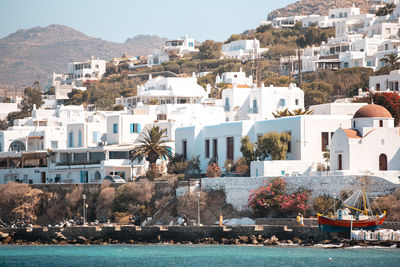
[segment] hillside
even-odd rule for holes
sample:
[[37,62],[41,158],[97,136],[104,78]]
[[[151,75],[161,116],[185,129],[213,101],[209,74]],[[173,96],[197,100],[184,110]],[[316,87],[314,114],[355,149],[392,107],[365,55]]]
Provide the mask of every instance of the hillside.
[[306,15],[328,15],[328,10],[334,8],[339,8],[350,7],[354,4],[361,9],[361,13],[367,13],[369,9],[368,4],[368,0],[302,0],[289,5],[283,8],[278,9],[271,12],[268,16],[268,21],[276,17],[280,17]]
[[67,63],[75,61],[82,61],[94,56],[107,60],[121,55],[125,52],[132,55],[144,55],[152,53],[156,49],[162,47],[166,39],[153,35],[139,35],[132,38],[128,38],[124,43],[117,43],[91,37],[69,27],[58,25],[50,25],[46,27],[36,27],[24,30],[20,30],[5,37],[0,40],[0,84],[5,84],[21,86],[31,85],[39,74],[41,85],[47,84],[47,76],[53,72],[58,72],[63,73],[67,71]]

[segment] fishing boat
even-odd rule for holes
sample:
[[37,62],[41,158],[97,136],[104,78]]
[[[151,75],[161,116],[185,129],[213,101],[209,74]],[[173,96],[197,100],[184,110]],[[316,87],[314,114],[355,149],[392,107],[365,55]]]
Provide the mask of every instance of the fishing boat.
[[[371,206],[366,194],[364,179],[362,179],[362,191],[357,191],[345,201],[343,205],[346,208],[334,210],[334,214],[333,218],[327,216],[323,214],[317,214],[318,222],[319,229],[326,232],[347,232],[353,229],[374,230],[378,229],[383,223],[386,217],[386,212],[379,214],[373,214]],[[359,200],[362,193],[362,200],[363,208],[356,208],[355,206]],[[356,200],[352,206],[347,204],[351,199]],[[351,210],[353,210],[355,214],[351,214]]]

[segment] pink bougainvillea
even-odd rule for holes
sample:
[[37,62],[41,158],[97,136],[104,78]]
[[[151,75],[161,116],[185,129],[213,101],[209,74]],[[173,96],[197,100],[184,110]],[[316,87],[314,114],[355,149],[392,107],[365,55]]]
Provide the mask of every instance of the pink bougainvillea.
[[266,216],[271,215],[290,216],[300,212],[304,213],[308,208],[307,202],[309,198],[309,193],[305,192],[297,192],[290,194],[285,194],[285,189],[286,185],[284,180],[277,178],[251,192],[248,202],[249,207],[251,208],[255,216]]

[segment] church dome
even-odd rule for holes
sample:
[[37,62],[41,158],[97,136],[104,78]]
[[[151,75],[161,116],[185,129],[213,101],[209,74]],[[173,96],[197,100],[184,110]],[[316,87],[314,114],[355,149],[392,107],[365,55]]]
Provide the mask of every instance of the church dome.
[[373,104],[369,104],[369,105],[364,106],[357,110],[357,112],[355,113],[353,118],[369,118],[373,117],[384,118],[392,118],[392,116],[390,112],[385,108],[382,106]]

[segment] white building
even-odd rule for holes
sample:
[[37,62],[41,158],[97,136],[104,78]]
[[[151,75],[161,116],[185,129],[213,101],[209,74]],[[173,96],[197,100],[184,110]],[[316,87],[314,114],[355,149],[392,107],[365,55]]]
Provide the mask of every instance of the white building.
[[274,118],[272,112],[274,112],[288,108],[290,110],[304,108],[304,92],[294,84],[292,84],[288,87],[276,87],[272,86],[266,87],[262,84],[262,86],[258,88],[254,85],[251,87],[238,85],[234,84],[231,88],[224,89],[222,92],[222,99],[226,116],[226,121],[250,120],[261,120]]
[[258,58],[260,57],[262,53],[268,51],[268,48],[260,48],[260,44],[259,40],[255,39],[253,40],[241,40],[233,41],[227,44],[223,44],[222,47],[222,53],[224,57],[224,58],[231,59],[236,59],[247,60],[251,59]]
[[79,86],[91,81],[100,80],[106,70],[106,61],[101,59],[97,58],[92,57],[92,58],[86,61],[69,63],[68,66],[68,74],[67,83],[70,84],[73,82]]
[[[193,156],[200,155],[201,167],[202,171],[206,172],[208,164],[211,159],[217,159],[218,164],[222,169],[227,160],[232,160],[235,162],[243,155],[240,151],[242,137],[247,135],[254,144],[258,137],[270,132],[286,132],[291,135],[292,140],[289,144],[287,157],[288,161],[302,161],[304,167],[305,163],[310,168],[315,169],[317,163],[324,162],[323,154],[328,150],[334,131],[339,127],[349,127],[351,116],[302,115],[304,116],[285,117],[278,119],[255,121],[238,121],[206,126],[190,126],[176,129],[175,148],[176,153],[183,154],[188,160]],[[285,161],[281,161],[281,164],[285,165]],[[259,175],[264,175],[260,170]]]
[[343,126],[336,130],[333,136],[330,152],[331,166],[331,170],[335,171],[339,170],[350,171],[367,171],[371,172],[382,171],[400,171],[400,127],[394,127],[394,119],[387,109],[378,105],[371,104],[363,107],[358,110],[351,121],[351,129]]
[[116,98],[116,104],[124,105],[125,107],[130,108],[136,107],[138,103],[145,104],[190,104],[199,103],[201,99],[206,98],[208,94],[203,87],[197,84],[197,79],[194,75],[188,78],[184,77],[170,77],[166,78],[159,76],[154,78],[150,74],[149,80],[144,85],[138,86],[137,96],[125,98]]
[[171,57],[174,56],[182,56],[186,54],[197,52],[199,51],[196,47],[196,42],[194,38],[189,38],[187,35],[184,37],[170,40],[166,41],[163,51]]
[[377,92],[382,91],[394,91],[400,93],[399,85],[400,81],[400,70],[392,70],[389,75],[370,76],[369,79],[369,86],[370,90]]

